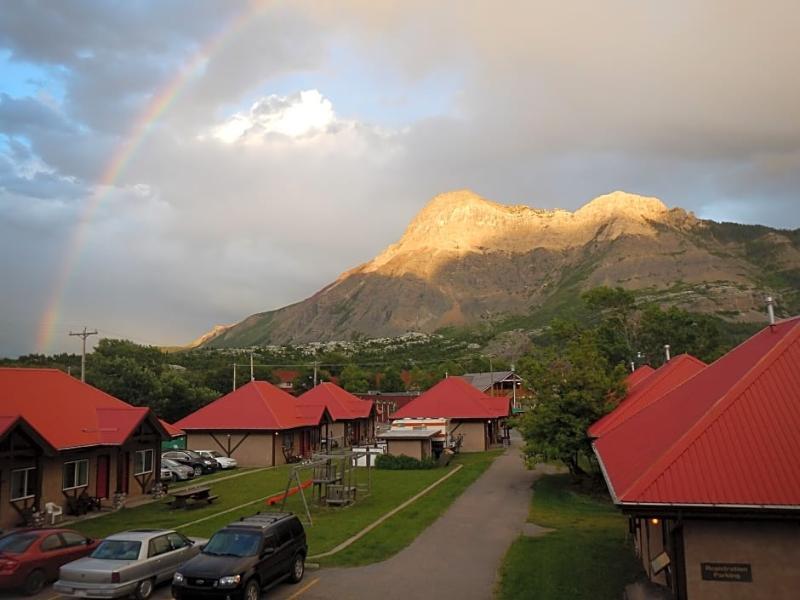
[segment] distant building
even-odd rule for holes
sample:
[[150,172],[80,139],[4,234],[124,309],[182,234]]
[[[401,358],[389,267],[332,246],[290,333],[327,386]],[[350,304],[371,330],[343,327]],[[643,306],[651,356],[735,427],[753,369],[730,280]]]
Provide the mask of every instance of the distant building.
[[283,464],[296,457],[307,457],[320,449],[321,438],[328,438],[328,428],[332,420],[325,406],[305,404],[277,387],[265,381],[252,381],[178,421],[174,425],[186,432],[188,449],[202,448],[218,450],[226,456],[236,458],[241,466],[271,466]]
[[504,424],[511,411],[509,397],[493,397],[485,395],[459,377],[450,377],[444,379],[391,415],[393,422],[418,419],[448,419],[447,434],[450,439],[460,438],[462,451],[483,451],[501,443],[504,433]]
[[797,597],[800,586],[800,543],[800,356],[800,317],[771,325],[708,366],[690,356],[678,356],[655,371],[638,370],[629,377],[629,396],[611,413],[596,423],[588,431],[613,501],[628,515],[638,554],[651,581],[668,588],[677,600],[769,599]]
[[529,391],[523,387],[524,380],[517,375],[514,371],[495,371],[493,372],[467,373],[460,377],[479,391],[490,396],[509,396],[512,400],[513,409],[517,407],[521,400],[526,399],[529,395]]
[[371,391],[367,393],[359,393],[355,394],[359,399],[371,401],[374,403],[376,414],[376,422],[380,424],[385,424],[390,422],[390,415],[398,410],[402,408],[414,399],[420,396],[421,392],[416,391],[410,392],[385,392]]
[[323,382],[300,396],[297,401],[302,404],[322,406],[326,408],[332,420],[328,432],[327,447],[349,447],[373,442],[375,438],[375,420],[376,414],[374,401],[359,398],[331,382]]
[[149,408],[134,407],[56,369],[0,368],[0,523],[3,529],[17,525],[29,518],[33,510],[43,511],[48,502],[61,506],[68,515],[71,508],[90,499],[111,500],[115,494],[133,497],[149,493],[160,477],[160,449],[162,441],[171,437]]

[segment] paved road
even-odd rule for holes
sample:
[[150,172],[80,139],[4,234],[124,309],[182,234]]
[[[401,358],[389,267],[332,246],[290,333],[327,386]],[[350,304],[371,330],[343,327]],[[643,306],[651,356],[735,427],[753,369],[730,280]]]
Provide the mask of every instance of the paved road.
[[[386,561],[362,567],[327,569],[307,572],[304,581],[297,585],[282,584],[266,593],[263,597],[278,600],[375,600],[403,600],[426,597],[486,600],[492,597],[498,571],[503,557],[509,546],[522,531],[529,511],[531,485],[541,471],[526,471],[520,456],[520,439],[514,439],[511,449],[498,458],[486,472],[462,494],[444,514],[408,547]],[[157,589],[152,600],[167,600],[172,596],[167,585]],[[55,600],[61,597],[47,589],[33,600]],[[0,600],[14,597],[0,593]]]
[[515,440],[512,448],[496,460],[486,473],[463,493],[443,515],[408,547],[387,561],[363,567],[328,569],[306,573],[307,580],[300,586],[283,586],[268,596],[284,600],[311,584],[301,595],[302,600],[334,599],[339,600],[404,600],[424,597],[466,600],[486,600],[492,597],[498,570],[509,546],[521,532],[529,511],[531,486],[539,471],[526,471],[519,454],[520,440]]

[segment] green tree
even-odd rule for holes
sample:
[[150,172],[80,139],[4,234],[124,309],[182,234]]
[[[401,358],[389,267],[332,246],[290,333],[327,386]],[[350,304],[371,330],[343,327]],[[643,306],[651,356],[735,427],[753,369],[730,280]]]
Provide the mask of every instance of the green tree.
[[562,349],[551,347],[524,358],[519,363],[519,374],[536,389],[535,405],[520,419],[520,429],[525,439],[525,453],[533,461],[559,460],[566,464],[572,474],[576,476],[584,474],[579,458],[591,456],[591,445],[586,433],[589,426],[612,408],[623,397],[625,372],[623,365],[612,366],[599,346],[597,335],[592,331],[585,331],[565,341]]
[[351,363],[345,366],[338,377],[340,386],[351,393],[366,393],[369,389],[369,381],[368,374],[356,365]]
[[400,392],[404,391],[405,387],[404,383],[401,377],[400,370],[394,366],[388,366],[381,374],[379,388],[381,392]]
[[407,389],[410,391],[424,391],[436,384],[439,380],[435,373],[423,369],[418,366],[414,366],[409,372],[409,381]]

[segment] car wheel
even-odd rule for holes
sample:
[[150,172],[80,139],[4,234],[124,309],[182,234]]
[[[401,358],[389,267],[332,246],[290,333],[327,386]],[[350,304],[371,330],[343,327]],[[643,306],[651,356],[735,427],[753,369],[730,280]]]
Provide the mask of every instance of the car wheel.
[[140,582],[139,583],[136,589],[135,596],[137,600],[147,600],[153,594],[154,583],[152,579],[147,579]]
[[293,583],[297,583],[301,581],[304,575],[304,556],[301,554],[297,554],[292,562],[292,566],[290,576],[290,581]]
[[42,570],[36,569],[28,575],[25,581],[23,590],[26,595],[34,595],[39,593],[44,587],[46,583],[46,578],[44,573]]
[[198,465],[197,464],[194,468],[194,476],[197,477],[201,476],[203,472],[202,467]]
[[261,590],[258,581],[254,579],[250,579],[245,588],[243,599],[246,600],[259,600],[261,594]]

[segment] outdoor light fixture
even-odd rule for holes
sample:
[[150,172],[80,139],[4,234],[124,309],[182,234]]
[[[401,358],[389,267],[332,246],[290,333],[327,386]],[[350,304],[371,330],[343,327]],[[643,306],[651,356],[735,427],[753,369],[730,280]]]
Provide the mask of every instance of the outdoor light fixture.
[[650,521],[653,526],[658,525],[660,522],[658,518],[652,518]]

